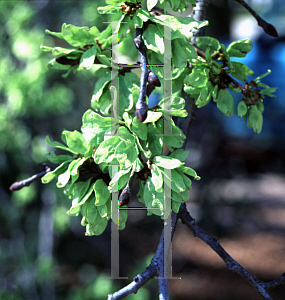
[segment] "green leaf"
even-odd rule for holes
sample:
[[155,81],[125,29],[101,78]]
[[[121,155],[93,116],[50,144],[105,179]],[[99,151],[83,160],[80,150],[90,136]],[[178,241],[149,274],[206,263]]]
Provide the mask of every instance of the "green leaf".
[[245,57],[247,53],[251,51],[252,47],[252,43],[250,39],[242,39],[244,40],[240,40],[233,42],[228,46],[227,51],[228,55],[231,57]]
[[53,32],[47,29],[45,31],[46,34],[49,34],[57,37],[61,39],[64,39],[63,36],[62,32]]
[[148,209],[148,215],[153,214],[160,216],[163,218],[164,217],[164,192],[156,192],[155,187],[151,179],[152,178],[148,178],[144,186],[143,198],[145,204]]
[[184,84],[191,86],[195,88],[201,88],[206,85],[209,80],[210,80],[209,75],[209,69],[204,67],[194,67],[194,68],[191,73],[187,76],[186,76],[184,80]]
[[77,215],[80,210],[81,206],[82,205],[86,202],[91,195],[93,191],[93,184],[90,184],[92,178],[91,178],[85,182],[78,182],[74,185],[73,194],[74,195],[71,195],[72,202],[72,206],[71,207],[67,213],[70,215]]
[[247,66],[239,62],[237,62],[233,61],[232,63],[234,70],[231,74],[234,77],[242,81],[242,82],[246,82],[247,80],[247,76],[254,76],[254,71],[253,71]]
[[121,141],[121,139],[117,136],[113,136],[102,142],[95,152],[94,159],[94,160],[96,164],[105,163],[110,163],[115,159],[115,153],[116,147]]
[[168,169],[173,169],[178,168],[178,167],[183,165],[185,163],[183,163],[178,159],[167,156],[156,156],[153,160],[153,164],[158,165],[156,166]]
[[79,158],[77,161],[77,163],[73,165],[73,167],[70,171],[71,176],[76,176],[77,179],[79,176],[79,167],[88,159],[84,157],[83,158]]
[[183,177],[182,176],[180,172],[174,169],[172,170],[171,171],[171,182],[172,186],[171,187],[173,191],[180,193],[184,191],[185,191],[186,187],[184,183]]
[[75,153],[79,153],[83,154],[85,153],[87,149],[87,145],[86,141],[81,133],[77,131],[76,130],[72,132],[66,130],[62,133],[66,138],[67,144],[69,148],[70,149]]
[[180,208],[181,204],[180,202],[172,201],[172,208],[173,212],[178,213]]
[[142,145],[146,144],[144,148],[149,149],[151,152],[153,157],[157,155],[162,155],[163,148],[163,144],[162,137],[158,136],[155,135],[158,134],[162,134],[163,132],[159,130],[156,123],[149,123],[148,126],[148,136],[147,141]]
[[55,151],[50,152],[52,153],[48,153],[45,155],[48,160],[55,164],[60,164],[66,161],[70,161],[73,160],[73,157],[69,155],[57,155],[56,156]]
[[106,55],[100,54],[101,55],[96,55],[96,56],[100,62],[102,64],[108,66],[106,67],[111,67],[111,63],[109,59]]
[[109,69],[101,68],[103,69],[98,72],[99,79],[96,81],[94,89],[93,94],[91,101],[91,106],[92,104],[92,102],[99,101],[99,99],[103,92],[104,87],[111,81],[111,72]]
[[153,7],[157,4],[158,0],[147,0],[147,7],[148,11],[151,11]]
[[[184,141],[186,138],[182,131],[179,127],[175,125],[174,121],[171,119],[170,118],[172,125],[172,134],[170,135],[163,136],[163,142],[170,147],[179,148],[183,146]],[[160,131],[163,132],[163,120],[159,120],[157,123],[157,126]]]
[[63,173],[58,176],[58,180],[57,184],[56,184],[58,188],[61,188],[65,186],[68,182],[70,178],[71,172],[74,169],[72,168],[77,166],[75,165],[82,159],[75,159],[77,160],[73,160],[69,165],[68,169]]
[[244,117],[247,113],[247,106],[244,101],[240,101],[242,102],[239,102],[237,109],[238,113],[238,115],[240,118]]
[[62,164],[52,171],[45,174],[41,179],[42,183],[44,184],[48,183],[56,177],[57,177],[61,174],[64,173],[71,161],[66,161],[62,163]]
[[127,220],[127,209],[119,209],[119,229],[122,230],[125,228],[125,224]]
[[221,112],[228,116],[232,116],[234,112],[234,101],[232,96],[227,89],[220,89],[216,101],[217,102],[217,106]]
[[55,148],[61,149],[67,151],[68,151],[74,154],[78,154],[78,152],[74,151],[61,143],[56,141],[51,142],[53,141],[51,141],[49,136],[46,136],[46,139],[45,139],[48,145],[49,145]]
[[121,8],[120,6],[109,5],[102,7],[98,7],[97,10],[99,14],[115,14],[119,12],[120,10],[121,12]]
[[152,154],[149,148],[148,150],[143,149],[143,148],[140,142],[138,137],[136,136],[135,135],[136,140],[136,144],[140,152],[142,152],[144,156],[148,159],[152,156]]
[[97,50],[95,46],[93,46],[85,52],[83,54],[81,57],[79,67],[79,69],[87,69],[87,70],[91,68],[94,64],[95,59],[97,52]]
[[208,21],[197,21],[190,17],[178,17],[167,15],[162,15],[158,16],[151,17],[151,15],[150,18],[154,23],[157,23],[157,26],[163,36],[164,34],[164,27],[166,26],[170,28],[171,30],[171,40],[173,40],[179,38],[185,38],[189,39],[193,36],[192,29],[198,29],[204,26],[208,25]]
[[[130,177],[132,167],[127,167],[129,168],[123,168],[118,171],[109,183],[109,189],[108,187],[109,193],[112,192],[114,192],[113,193],[123,189],[126,185]],[[112,173],[111,167],[109,173]]]
[[147,117],[143,123],[148,123],[155,122],[160,119],[163,114],[162,112],[158,112],[148,111],[147,113]]
[[102,234],[105,230],[107,226],[108,222],[109,221],[105,218],[102,218],[98,220],[100,221],[95,221],[91,222],[86,225],[86,230],[85,235],[88,236],[97,235],[97,236]]
[[94,36],[92,34],[94,30],[95,29],[93,29],[90,34],[90,28],[86,27],[78,27],[74,25],[64,23],[62,26],[62,35],[65,40],[71,45],[75,47],[86,46],[84,45],[94,44],[95,42]]
[[144,203],[144,199],[143,192],[144,194],[144,189],[145,183],[144,185],[143,181],[139,181],[139,185],[140,185],[139,191],[136,196],[137,196],[138,199],[141,203],[146,204]]
[[183,201],[183,197],[182,199],[181,193],[174,192],[172,189],[171,194],[171,199],[173,200],[172,203],[175,202],[179,202],[180,205]]
[[205,52],[208,49],[206,48],[210,48],[209,51],[211,53],[212,53],[219,50],[220,48],[220,44],[218,40],[214,38],[206,36],[201,36],[203,37],[197,37],[196,40],[196,44],[198,48]]
[[214,84],[213,86],[212,82],[208,81],[206,85],[202,88],[198,98],[197,99],[195,103],[196,104],[198,108],[200,108],[206,105],[210,102],[212,95],[212,93],[214,89]]
[[53,47],[50,47],[41,45],[40,48],[41,50],[46,52],[51,51],[53,55],[60,55],[61,57],[63,56],[71,59],[75,59],[80,57],[84,51],[72,48]]
[[263,117],[261,111],[255,106],[251,106],[250,111],[249,109],[248,122],[247,124],[249,128],[253,128],[254,132],[259,133],[261,132],[263,123]]
[[144,166],[141,162],[138,156],[137,158],[133,164],[133,168],[135,172],[137,172],[141,171],[144,167]]
[[[180,173],[183,179],[184,183],[186,187],[185,191],[186,189],[187,191],[191,189],[192,187],[192,181],[189,179],[190,178],[183,173]],[[189,197],[188,193],[187,196],[188,197]],[[189,198],[185,199],[188,200],[188,199]]]
[[79,167],[89,158],[84,157],[82,158],[77,160],[77,161],[78,162],[73,165],[71,170],[70,171],[71,179],[72,179],[71,183],[70,188],[71,189],[79,177]]
[[187,156],[189,152],[190,151],[188,151],[181,149],[177,149],[173,151],[169,156],[173,158],[179,159],[182,163],[183,162],[185,161]]
[[163,180],[164,182],[163,174],[159,168],[154,164],[152,164],[151,167],[151,179],[155,187],[155,190],[158,192],[162,192],[163,190]]
[[137,158],[137,154],[135,150],[134,152],[135,144],[136,143],[132,143],[129,139],[125,140],[121,140],[121,142],[116,146],[115,155],[116,158],[121,166],[129,167],[134,163]]
[[107,186],[103,180],[104,179],[97,179],[94,185],[95,196],[96,200],[95,201],[95,205],[100,206],[105,205],[108,200],[111,199],[111,196]]
[[257,101],[255,104],[259,111],[262,113],[264,112],[264,105],[261,101]]
[[183,166],[182,166],[178,168],[178,170],[190,176],[194,177],[194,180],[199,180],[201,179],[197,174],[195,170],[189,167]]
[[81,211],[83,218],[81,222],[81,225],[86,225],[86,231],[85,235],[91,236],[92,235],[100,235],[105,229],[108,223],[108,222],[107,218],[102,218],[99,213],[97,208],[98,207],[94,205],[94,202],[92,198],[89,198],[82,206]]
[[48,67],[49,69],[60,70],[71,70],[72,68],[72,66],[68,65],[64,65],[57,62],[56,59],[57,58],[51,58],[48,63]]
[[[160,111],[170,113],[173,115],[173,112],[183,110],[183,109],[185,106],[185,102],[184,98],[180,97],[170,96],[171,97],[163,98],[158,104],[159,107],[161,107],[157,110]],[[165,102],[165,100],[169,100]]]
[[140,139],[145,140],[147,139],[147,127],[146,123],[142,123],[138,121],[137,117],[136,116],[133,120],[131,127],[131,130],[135,133],[137,134]]
[[212,93],[213,101],[216,102],[216,98],[218,97],[219,89],[218,83],[217,86],[216,84]]
[[117,122],[118,120],[115,119],[111,117],[104,117],[93,111],[93,110],[89,109],[84,113],[82,121],[83,125],[82,124],[81,130],[83,134],[83,136],[87,143],[93,147],[97,148],[104,140],[104,136],[107,134],[111,135],[111,132],[116,130],[119,126]]
[[105,218],[108,217],[108,208],[106,204],[105,205],[99,206],[97,206],[97,210],[99,214],[101,217],[101,218]]
[[157,31],[157,26],[150,24],[147,28],[143,33],[144,41],[147,48],[148,49],[161,54],[161,55],[164,54],[164,38],[162,33],[158,30]]
[[127,127],[131,130],[131,125],[132,127],[133,118],[127,113],[129,112],[124,112],[123,117],[124,120]]
[[[172,44],[172,52],[176,54],[175,55],[173,58],[173,63],[176,67],[180,68],[186,66],[187,64],[187,59],[191,59],[191,57],[187,56],[190,54],[185,51],[185,40],[181,39],[175,39]],[[193,54],[193,59],[195,56],[193,52]]]
[[266,88],[260,91],[261,96],[262,95],[266,95],[270,97],[275,97],[277,96],[271,94],[273,93],[278,89],[276,88]]

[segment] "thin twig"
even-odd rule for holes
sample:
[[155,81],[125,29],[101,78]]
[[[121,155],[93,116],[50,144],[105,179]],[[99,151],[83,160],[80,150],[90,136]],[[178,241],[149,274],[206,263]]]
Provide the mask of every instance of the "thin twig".
[[190,97],[189,96],[183,89],[182,92],[182,96],[185,100],[185,108],[188,113],[187,117],[184,118],[180,117],[177,120],[176,124],[182,131],[186,138],[182,147],[182,149],[186,150],[187,139],[192,122],[196,120],[196,118],[194,112],[194,107],[195,107],[194,103],[194,99]]
[[278,33],[275,27],[271,24],[267,22],[258,15],[244,0],[234,0],[239,3],[243,6],[243,7],[247,9],[250,14],[255,18],[259,26],[263,28],[264,32],[271,36],[276,37],[278,37]]
[[33,182],[38,179],[42,178],[44,175],[52,170],[52,167],[51,167],[44,163],[40,163],[39,166],[45,171],[36,174],[26,179],[22,180],[18,182],[14,182],[10,187],[9,189],[12,191],[16,191],[21,189],[24,187],[28,186]]
[[218,239],[212,237],[205,232],[196,224],[194,219],[191,216],[187,210],[184,202],[180,208],[179,215],[183,223],[187,225],[192,231],[194,236],[199,238],[212,248],[221,258],[225,263],[229,270],[237,273],[247,280],[259,293],[263,299],[268,300],[272,300],[271,296],[268,294],[267,289],[273,288],[285,282],[285,274],[283,273],[280,277],[269,283],[265,283],[257,278],[238,263],[227,253],[219,243]]

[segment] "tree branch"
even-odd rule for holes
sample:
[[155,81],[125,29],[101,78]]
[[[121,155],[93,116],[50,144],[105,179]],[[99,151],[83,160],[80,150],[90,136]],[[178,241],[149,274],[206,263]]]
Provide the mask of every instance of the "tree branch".
[[[142,122],[146,119],[147,115],[147,106],[146,102],[147,88],[147,81],[152,87],[158,86],[162,86],[157,76],[150,70],[147,58],[146,52],[146,48],[142,38],[143,28],[136,28],[136,36],[134,40],[135,47],[139,50],[141,68],[140,87],[139,96],[138,100],[136,104],[136,115],[139,121]],[[148,89],[148,97],[152,90],[154,89]]]
[[[195,121],[195,117],[194,110],[195,107],[194,98],[189,97],[189,95],[182,88],[182,96],[185,100],[185,108],[188,112],[188,116],[185,118],[178,117],[176,125],[181,129],[186,138],[182,147],[185,150],[188,138],[190,127],[193,121]],[[202,21],[206,19],[208,4],[209,6],[209,0],[200,0],[196,1],[196,7],[194,7],[190,17],[194,18],[197,21]],[[201,28],[197,30],[193,30],[193,36],[191,40],[191,41],[195,46],[196,37],[204,35],[204,27]]]
[[275,27],[271,24],[267,22],[258,15],[244,0],[234,0],[239,3],[243,6],[243,7],[247,9],[250,14],[255,18],[259,26],[263,28],[264,32],[271,36],[276,37],[278,37],[278,33]]
[[269,283],[265,283],[257,278],[249,272],[232,258],[223,248],[219,243],[218,239],[212,237],[205,232],[196,224],[194,219],[191,216],[187,210],[184,202],[180,208],[179,215],[183,223],[187,225],[192,231],[194,236],[199,238],[212,248],[221,258],[225,263],[228,269],[239,274],[245,279],[256,289],[263,299],[268,300],[272,300],[271,296],[268,294],[267,290],[275,287],[285,282],[285,272],[280,277]]
[[[191,15],[191,17],[195,19],[197,21],[202,21],[206,19],[207,13],[207,9],[210,2],[209,0],[196,0],[196,6],[194,7],[193,8]],[[205,35],[205,27],[201,27],[203,28],[195,29],[193,31],[193,36],[191,40],[192,43],[195,44],[196,37]]]
[[171,246],[171,242],[176,225],[177,224],[178,216],[176,213],[172,213],[172,227],[173,229],[170,241],[164,241],[164,232],[162,232],[155,256],[153,258],[149,266],[142,273],[137,275],[133,278],[133,282],[132,282],[125,287],[118,291],[113,294],[108,294],[108,300],[120,300],[133,293],[136,294],[140,287],[144,285],[151,279],[155,276],[159,277],[158,281],[159,289],[159,300],[169,300],[168,278],[163,279],[160,277],[164,277],[164,272],[163,268],[164,256],[168,251]]
[[42,178],[46,173],[50,172],[53,168],[44,163],[40,163],[39,165],[41,169],[45,170],[44,171],[36,174],[26,179],[22,180],[19,182],[15,182],[11,185],[9,189],[12,191],[16,191],[21,189],[24,187],[28,186],[33,182],[38,179]]

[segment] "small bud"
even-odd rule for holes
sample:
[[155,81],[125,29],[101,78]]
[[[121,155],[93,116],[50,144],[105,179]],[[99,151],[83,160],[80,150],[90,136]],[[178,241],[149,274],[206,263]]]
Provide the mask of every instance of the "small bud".
[[119,201],[119,207],[121,207],[128,204],[130,197],[130,193],[124,190],[123,190],[120,196]]
[[161,84],[156,74],[155,74],[151,71],[150,71],[148,76],[148,80],[149,84],[151,84],[153,86],[160,87],[161,85]]
[[10,191],[16,191],[22,189],[24,186],[20,183],[22,182],[15,182],[9,187]]
[[142,47],[142,40],[140,35],[138,38],[137,36],[134,40],[134,43],[136,48],[139,49]]
[[139,122],[144,122],[147,117],[147,110],[146,108],[142,108],[140,109],[136,109],[136,110],[135,114]]

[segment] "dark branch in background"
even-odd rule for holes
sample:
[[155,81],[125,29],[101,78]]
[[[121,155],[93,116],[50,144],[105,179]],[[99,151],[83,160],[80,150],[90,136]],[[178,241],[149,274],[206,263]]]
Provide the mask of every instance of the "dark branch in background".
[[139,50],[140,61],[141,67],[140,88],[138,100],[136,104],[136,115],[139,121],[142,122],[146,119],[147,115],[147,110],[148,108],[146,103],[147,87],[147,81],[153,87],[148,89],[148,97],[155,86],[162,86],[157,76],[150,70],[147,58],[146,52],[146,48],[142,38],[143,28],[136,28],[136,36],[134,40],[135,47]]
[[51,167],[44,163],[40,163],[39,165],[42,170],[44,170],[44,171],[34,175],[24,180],[22,180],[19,182],[15,182],[11,185],[9,189],[12,191],[16,191],[21,189],[26,186],[28,186],[33,182],[38,179],[42,178],[44,175],[52,170],[52,167]]
[[[193,98],[189,97],[189,95],[182,88],[182,96],[185,100],[185,108],[189,115],[185,118],[179,117],[178,116],[176,124],[182,131],[186,138],[182,147],[185,150],[188,138],[191,122],[195,121],[194,108],[195,107]],[[200,0],[196,1],[196,7],[194,7],[190,17],[194,18],[197,21],[202,21],[206,19],[207,9],[209,4],[209,0]],[[193,36],[191,40],[192,43],[195,44],[196,37],[204,35],[204,27],[201,28],[197,30],[195,29],[191,32],[193,32]]]
[[189,96],[183,89],[182,92],[182,96],[185,100],[185,108],[188,113],[187,117],[184,118],[180,117],[177,120],[176,124],[182,131],[186,138],[182,147],[182,149],[184,149],[185,150],[188,138],[190,127],[192,123],[192,122],[196,120],[194,112],[194,107],[195,107],[194,103],[194,99],[189,97]]
[[[210,2],[209,0],[196,0],[196,5],[193,9],[191,15],[191,17],[195,19],[197,21],[203,21],[206,19],[207,13],[207,9]],[[201,27],[201,28],[192,30],[193,34],[193,38],[192,36],[191,41],[193,44],[196,44],[196,37],[205,35],[205,27]]]
[[225,263],[229,270],[237,273],[247,280],[259,293],[262,297],[264,299],[268,300],[272,300],[271,296],[268,294],[267,290],[275,287],[281,284],[285,283],[285,272],[280,277],[269,283],[265,283],[257,278],[246,270],[246,269],[236,262],[223,248],[219,243],[218,239],[212,237],[205,232],[196,224],[194,219],[191,216],[187,210],[184,202],[180,207],[179,215],[183,223],[189,227],[193,233],[194,237],[198,237],[213,249],[221,258]]
[[269,35],[274,37],[278,37],[278,34],[276,28],[271,24],[262,19],[245,1],[241,0],[234,0],[241,4],[244,8],[246,8],[251,15],[256,19],[259,26],[263,28],[264,32]]

